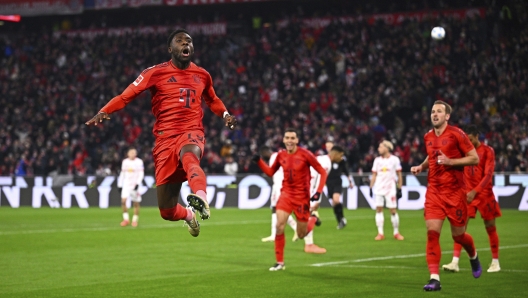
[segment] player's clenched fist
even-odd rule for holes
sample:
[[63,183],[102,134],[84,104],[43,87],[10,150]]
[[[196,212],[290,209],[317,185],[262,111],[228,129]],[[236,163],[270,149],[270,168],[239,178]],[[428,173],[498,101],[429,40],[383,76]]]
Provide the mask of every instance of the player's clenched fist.
[[103,122],[103,120],[109,120],[110,118],[110,117],[107,113],[103,112],[100,112],[91,119],[84,124],[88,125],[92,125],[92,124],[96,125],[100,122]]
[[419,166],[415,166],[411,167],[411,172],[412,174],[416,175],[422,172],[422,167],[420,164]]
[[237,124],[237,122],[236,117],[235,117],[231,115],[227,115],[223,118],[224,120],[225,126],[231,128],[229,129],[233,130]]

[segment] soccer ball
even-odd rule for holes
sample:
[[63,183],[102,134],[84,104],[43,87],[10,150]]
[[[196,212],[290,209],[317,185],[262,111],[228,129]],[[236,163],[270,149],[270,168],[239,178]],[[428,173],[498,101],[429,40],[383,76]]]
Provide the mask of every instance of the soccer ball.
[[442,27],[434,27],[431,32],[431,37],[436,40],[442,40],[445,36],[445,29]]

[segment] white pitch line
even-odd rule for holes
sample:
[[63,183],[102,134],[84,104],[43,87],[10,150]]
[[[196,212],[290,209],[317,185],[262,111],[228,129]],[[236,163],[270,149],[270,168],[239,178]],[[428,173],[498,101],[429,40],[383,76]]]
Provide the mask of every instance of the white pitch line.
[[[407,269],[411,270],[423,269],[423,267],[419,267],[401,266],[382,266],[362,265],[355,265],[349,264],[351,265],[342,265],[338,267],[355,268],[378,269]],[[523,273],[527,273],[528,271],[528,270],[508,269],[501,269],[501,272],[506,272]],[[461,271],[470,271],[470,269],[464,268],[460,268]]]
[[[423,253],[417,254],[399,255],[391,256],[377,257],[361,259],[343,261],[329,262],[321,263],[317,263],[309,265],[310,266],[316,267],[331,266],[347,264],[352,263],[357,263],[375,261],[383,260],[398,259],[404,259],[418,257],[423,257],[427,254]],[[503,246],[499,247],[499,250],[508,249],[521,248],[528,247],[528,244],[519,244],[521,245]],[[491,249],[488,247],[486,248],[480,248],[476,251],[488,251]],[[442,254],[449,254],[454,251],[443,251]]]
[[[52,229],[30,230],[4,231],[0,231],[0,236],[11,235],[43,234],[58,233],[81,232],[107,231],[118,230],[123,230],[123,227],[117,226],[106,226],[101,227],[73,228]],[[259,224],[268,223],[271,221],[268,219],[266,220],[236,221],[225,221],[217,222],[208,220],[206,221],[201,221],[200,223],[202,227],[213,226],[221,226],[246,224]],[[147,229],[170,228],[174,228],[183,227],[183,221],[181,221],[182,224],[177,223],[173,224],[168,223],[162,224],[140,225],[139,229]],[[354,220],[371,219],[371,216],[357,216],[348,220]],[[327,218],[322,218],[324,221],[329,220],[334,220],[329,217]]]

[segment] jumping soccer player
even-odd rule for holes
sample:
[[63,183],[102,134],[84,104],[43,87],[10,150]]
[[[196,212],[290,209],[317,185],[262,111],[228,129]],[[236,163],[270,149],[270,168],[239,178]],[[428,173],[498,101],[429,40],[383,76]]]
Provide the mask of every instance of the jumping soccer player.
[[439,242],[440,234],[446,216],[450,222],[452,237],[455,242],[463,246],[469,256],[474,278],[480,277],[482,270],[475,247],[473,239],[466,231],[467,216],[467,206],[464,180],[463,166],[478,165],[479,158],[473,145],[463,131],[448,124],[452,110],[450,105],[442,101],[435,101],[431,113],[431,121],[434,128],[424,135],[424,143],[426,147],[427,157],[421,165],[411,167],[411,172],[416,175],[428,169],[428,184],[424,209],[424,214],[427,231],[426,259],[430,273],[430,282],[422,288],[426,291],[437,291],[441,290],[439,274],[439,265],[441,257],[441,250]]
[[126,203],[129,198],[133,203],[134,209],[134,214],[132,220],[132,227],[138,227],[139,212],[141,199],[141,196],[138,189],[144,177],[144,165],[142,160],[138,158],[136,149],[130,148],[127,153],[127,158],[123,160],[120,174],[118,178],[118,187],[122,188],[121,193],[121,202],[123,213],[123,221],[121,222],[121,226],[126,226],[130,223],[129,218],[128,209]]
[[[485,227],[488,234],[492,255],[492,262],[487,272],[500,272],[499,255],[499,238],[496,230],[495,219],[502,215],[499,205],[495,199],[492,189],[492,181],[495,165],[495,154],[493,148],[480,142],[478,138],[479,132],[476,126],[470,125],[465,130],[479,157],[480,161],[478,165],[464,168],[464,177],[466,185],[469,218],[475,218],[477,209],[483,218]],[[443,269],[447,271],[458,272],[459,268],[458,263],[461,250],[461,245],[455,242],[454,246],[453,261],[449,264],[443,265]]]
[[[399,232],[399,217],[397,211],[397,198],[401,198],[402,176],[401,171],[402,169],[399,158],[391,154],[394,145],[389,141],[385,140],[379,144],[378,151],[380,156],[376,157],[373,163],[370,187],[375,198],[376,204],[376,211],[375,220],[378,230],[378,234],[374,240],[384,240],[384,219],[383,210],[384,204],[390,210],[393,229],[393,235],[396,240],[404,240],[404,238]],[[394,180],[398,177],[397,182]]]
[[[254,156],[253,159],[267,176],[272,177],[279,168],[283,167],[284,177],[281,192],[276,208],[277,218],[275,248],[276,264],[269,269],[271,271],[285,270],[284,259],[284,250],[285,244],[284,229],[289,215],[294,211],[297,222],[297,233],[299,238],[302,239],[311,231],[315,225],[317,218],[310,215],[310,201],[318,201],[322,192],[327,176],[326,171],[324,170],[311,152],[303,148],[297,146],[299,141],[297,133],[294,129],[286,129],[284,134],[283,141],[287,151],[280,151],[274,163],[270,167],[258,156]],[[309,189],[310,177],[310,166],[314,167],[321,176],[320,182],[316,191],[311,198]]]
[[[210,212],[206,194],[206,177],[200,166],[200,160],[203,155],[205,140],[203,124],[203,111],[201,105],[203,98],[213,113],[223,118],[225,126],[233,130],[237,123],[236,118],[230,115],[222,102],[215,93],[211,76],[207,71],[191,62],[194,52],[193,40],[187,30],[179,29],[170,34],[167,42],[168,50],[171,56],[171,60],[145,69],[132,84],[127,87],[122,94],[115,97],[100,110],[98,114],[88,121],[87,125],[95,125],[111,118],[109,114],[122,109],[137,96],[142,92],[148,89],[151,93],[152,111],[156,119],[153,132],[156,137],[155,146],[153,150],[157,195],[161,217],[170,221],[184,220],[188,225],[189,233],[195,237],[199,235],[200,225],[196,219],[195,210],[199,213],[202,220],[210,218]],[[188,180],[192,193],[188,195],[187,200],[190,206],[186,209],[178,203],[182,183]]]

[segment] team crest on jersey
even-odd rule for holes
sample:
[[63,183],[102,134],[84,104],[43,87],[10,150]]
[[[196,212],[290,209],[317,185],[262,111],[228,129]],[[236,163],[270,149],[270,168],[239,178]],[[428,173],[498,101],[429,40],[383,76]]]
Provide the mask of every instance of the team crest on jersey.
[[138,77],[133,83],[134,86],[138,86],[142,81],[144,78],[142,75],[139,75]]
[[442,145],[446,145],[447,144],[447,140],[443,140],[442,143]]
[[200,82],[201,84],[201,80],[200,76],[199,76],[195,74],[194,76],[193,74],[193,78],[195,82],[199,84]]

